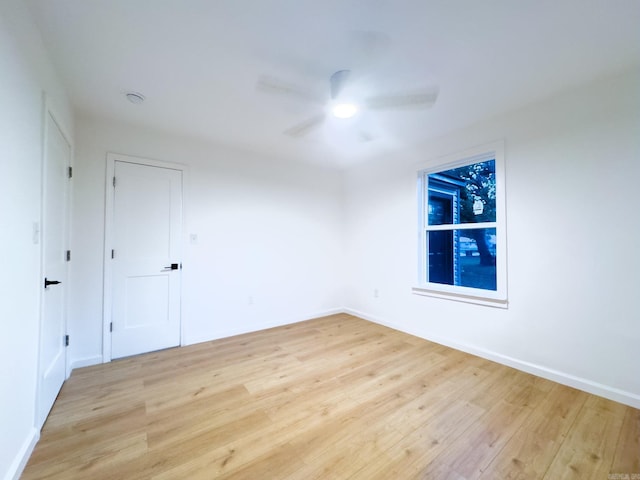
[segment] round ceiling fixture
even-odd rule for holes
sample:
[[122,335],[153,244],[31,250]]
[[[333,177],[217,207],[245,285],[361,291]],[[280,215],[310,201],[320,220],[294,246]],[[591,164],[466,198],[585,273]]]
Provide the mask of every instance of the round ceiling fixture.
[[145,96],[139,93],[135,92],[129,92],[125,93],[126,98],[132,103],[135,104],[140,104],[144,102],[145,100]]
[[332,107],[332,112],[335,117],[345,119],[353,117],[358,111],[357,105],[350,103],[338,103]]

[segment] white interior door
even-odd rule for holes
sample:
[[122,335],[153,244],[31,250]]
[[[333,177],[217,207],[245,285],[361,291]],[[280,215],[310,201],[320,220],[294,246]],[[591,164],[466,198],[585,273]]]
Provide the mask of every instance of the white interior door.
[[67,276],[66,252],[67,246],[67,206],[69,171],[71,152],[70,146],[53,118],[47,112],[46,121],[46,136],[43,178],[43,207],[42,230],[43,273],[42,286],[43,290],[42,303],[40,342],[37,420],[39,428],[43,425],[48,414],[66,377],[66,349],[65,345],[66,323],[65,292]]
[[113,223],[111,339],[111,357],[117,358],[180,345],[181,232],[182,226],[182,171],[116,160],[114,168]]

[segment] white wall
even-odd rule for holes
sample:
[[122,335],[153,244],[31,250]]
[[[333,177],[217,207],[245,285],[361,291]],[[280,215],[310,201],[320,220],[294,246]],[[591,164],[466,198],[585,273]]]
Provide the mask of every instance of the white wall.
[[40,269],[40,245],[33,242],[33,222],[40,222],[43,100],[43,91],[47,92],[48,98],[67,132],[72,130],[72,117],[67,99],[48,61],[39,36],[23,3],[17,0],[4,0],[0,4],[0,158],[3,181],[0,190],[0,248],[3,272],[0,276],[0,320],[3,330],[0,351],[0,478],[11,479],[21,468],[38,436],[35,424],[41,274]]
[[[80,117],[78,121],[76,155],[74,202],[73,259],[71,269],[70,350],[76,366],[102,361],[102,295],[105,176],[106,153],[113,152],[184,164],[188,167],[185,195],[185,222],[183,286],[183,307],[184,343],[188,344],[301,320],[331,312],[343,306],[342,270],[343,248],[342,182],[340,173],[298,162],[286,162],[203,143],[197,140],[178,137],[98,119]],[[188,236],[192,233],[198,235],[198,244],[192,245]]]
[[[640,407],[640,364],[637,353],[640,342],[640,310],[636,302],[640,287],[640,252],[636,245],[640,236],[640,218],[638,193],[640,174],[640,74],[633,72],[579,88],[519,111],[471,127],[423,145],[421,149],[350,169],[346,174],[346,237],[349,280],[346,304],[352,312],[408,332],[522,368],[615,399]],[[509,308],[505,310],[415,295],[410,290],[417,282],[417,254],[416,171],[420,163],[502,138],[506,144],[507,220]],[[379,289],[379,299],[372,296],[375,288]]]

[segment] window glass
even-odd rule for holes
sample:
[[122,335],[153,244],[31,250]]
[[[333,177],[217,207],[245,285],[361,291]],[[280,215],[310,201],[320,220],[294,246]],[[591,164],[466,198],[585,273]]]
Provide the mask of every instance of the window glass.
[[496,222],[496,190],[495,159],[428,174],[428,204],[427,208],[429,225],[493,222]]
[[428,264],[428,274],[426,280],[433,283],[452,285],[488,290],[496,290],[497,286],[496,257],[496,228],[484,228],[482,229],[459,229],[432,231],[428,232],[427,252]]

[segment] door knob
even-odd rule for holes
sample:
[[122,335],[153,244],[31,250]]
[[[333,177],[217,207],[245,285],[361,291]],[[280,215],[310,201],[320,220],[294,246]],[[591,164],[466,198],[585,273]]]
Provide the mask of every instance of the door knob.
[[60,281],[50,280],[48,280],[45,276],[44,282],[44,286],[45,290],[49,285],[56,285],[61,283]]
[[173,263],[169,266],[164,267],[163,271],[167,271],[176,270],[179,268],[179,264],[177,263]]

